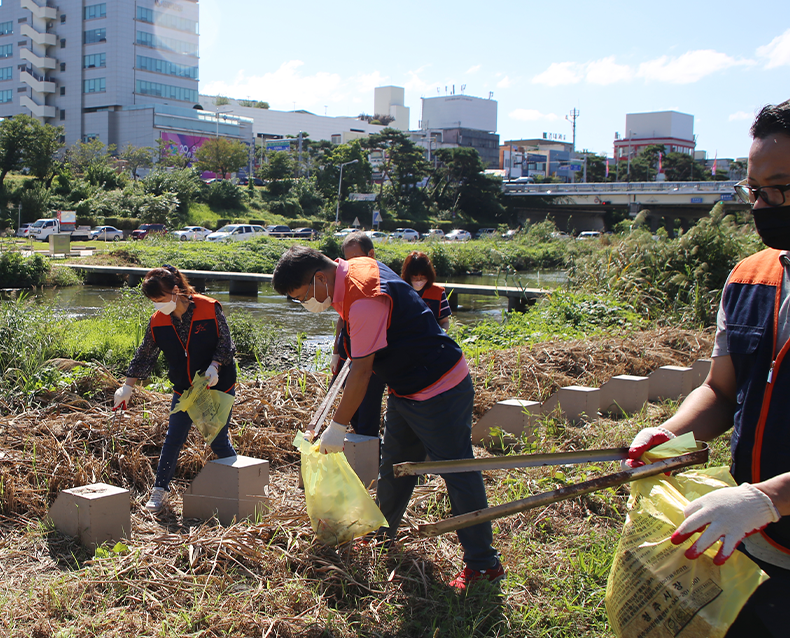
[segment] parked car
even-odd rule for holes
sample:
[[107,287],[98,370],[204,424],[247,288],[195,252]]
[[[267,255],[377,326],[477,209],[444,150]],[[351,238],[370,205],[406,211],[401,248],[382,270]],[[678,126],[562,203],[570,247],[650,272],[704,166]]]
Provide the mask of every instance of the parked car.
[[512,239],[518,234],[519,230],[517,229],[510,229],[506,231],[506,232],[502,234],[502,238],[507,240]]
[[[249,184],[249,179],[245,177],[241,177],[243,178],[239,178],[237,184],[240,185],[245,186]],[[254,177],[253,180],[253,184],[256,186],[263,186],[264,182],[260,178]]]
[[463,229],[454,229],[449,233],[445,235],[445,241],[468,241],[472,239],[471,234],[467,231]]
[[598,231],[583,231],[575,238],[578,240],[582,240],[597,239],[601,237],[601,233]]
[[337,238],[343,238],[347,235],[357,230],[356,228],[346,228],[341,230],[334,233],[334,237]]
[[265,233],[266,235],[278,238],[288,238],[292,237],[292,231],[290,227],[286,225],[269,225],[265,227]]
[[551,238],[556,239],[565,240],[570,238],[569,236],[566,232],[562,231],[555,231],[551,233]]
[[423,233],[420,238],[430,240],[432,239],[439,240],[443,239],[445,235],[442,229],[430,229],[427,233]]
[[33,223],[22,223],[15,233],[16,237],[29,237],[29,230]]
[[317,239],[318,235],[317,231],[311,228],[305,227],[293,229],[292,236],[295,238],[311,240],[311,241]]
[[256,225],[232,224],[224,226],[206,237],[207,241],[238,241],[250,239],[257,236],[261,236],[265,235],[265,231],[264,226]]
[[419,233],[415,230],[411,228],[396,228],[396,230],[390,235],[390,239],[400,239],[406,241],[417,241],[420,237]]
[[90,236],[90,240],[109,241],[119,241],[124,239],[124,232],[112,226],[98,226],[91,231]]
[[189,241],[187,240],[197,241],[204,240],[212,232],[210,229],[200,226],[188,226],[172,232],[173,236],[181,241]]
[[132,231],[131,236],[132,240],[141,240],[153,234],[163,235],[167,232],[166,225],[159,223],[152,223],[148,224],[143,224],[136,230]]
[[379,231],[374,231],[365,231],[365,234],[370,238],[373,243],[377,243],[385,241],[388,239],[388,235],[386,233]]
[[479,228],[475,235],[475,239],[480,239],[494,237],[496,236],[496,228],[484,227],[486,228]]

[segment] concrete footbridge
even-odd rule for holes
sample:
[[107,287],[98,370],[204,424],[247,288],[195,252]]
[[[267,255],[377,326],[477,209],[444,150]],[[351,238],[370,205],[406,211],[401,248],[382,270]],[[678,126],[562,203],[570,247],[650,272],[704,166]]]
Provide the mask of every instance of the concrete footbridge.
[[539,221],[551,214],[559,227],[568,230],[600,230],[604,228],[604,216],[609,211],[626,209],[631,217],[635,217],[641,210],[649,210],[648,218],[655,231],[662,221],[666,224],[669,220],[680,219],[683,227],[689,226],[701,217],[705,216],[716,203],[722,202],[727,210],[747,210],[749,206],[738,201],[734,191],[735,181],[677,182],[660,182],[616,182],[555,184],[503,183],[503,192],[517,208],[521,208],[525,221]]
[[[454,283],[441,283],[445,288],[451,308],[457,310],[459,295],[506,297],[508,301],[508,310],[523,310],[527,305],[531,305],[539,298],[549,293],[547,290],[514,286],[494,286]],[[205,291],[207,281],[229,281],[229,294],[243,296],[257,296],[260,283],[270,283],[272,279],[271,274],[195,270],[181,270],[188,278],[191,285],[200,292]],[[125,283],[131,287],[138,286],[150,268],[107,266],[73,263],[66,263],[61,265],[86,273],[85,283],[95,285],[120,286]]]

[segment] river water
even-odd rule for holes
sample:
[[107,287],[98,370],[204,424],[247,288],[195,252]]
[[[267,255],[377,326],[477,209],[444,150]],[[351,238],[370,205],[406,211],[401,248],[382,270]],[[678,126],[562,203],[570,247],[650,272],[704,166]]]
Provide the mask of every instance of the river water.
[[[281,327],[284,339],[293,341],[298,333],[306,333],[307,341],[322,345],[331,341],[337,316],[336,312],[311,313],[280,295],[267,283],[260,284],[257,297],[230,295],[227,282],[208,282],[205,294],[222,302],[223,310],[229,315],[238,310],[246,310],[259,319],[272,322]],[[44,303],[51,303],[59,311],[71,318],[77,319],[98,313],[105,304],[115,302],[120,296],[120,289],[88,285],[46,290],[37,294],[37,299]],[[502,276],[498,278],[492,274],[458,276],[443,280],[452,283],[464,283],[495,286],[518,285],[530,288],[553,288],[565,282],[565,273],[561,271],[520,272],[516,281],[510,279],[506,282]],[[459,309],[454,314],[456,321],[463,323],[474,323],[485,317],[499,319],[507,308],[507,299],[488,296],[459,295]]]

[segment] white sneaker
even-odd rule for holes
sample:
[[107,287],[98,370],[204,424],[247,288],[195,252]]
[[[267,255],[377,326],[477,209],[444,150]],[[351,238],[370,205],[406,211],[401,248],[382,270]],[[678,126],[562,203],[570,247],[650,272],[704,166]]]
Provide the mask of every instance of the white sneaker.
[[164,488],[158,487],[154,487],[149,499],[145,505],[145,509],[153,513],[157,513],[162,510],[169,493]]

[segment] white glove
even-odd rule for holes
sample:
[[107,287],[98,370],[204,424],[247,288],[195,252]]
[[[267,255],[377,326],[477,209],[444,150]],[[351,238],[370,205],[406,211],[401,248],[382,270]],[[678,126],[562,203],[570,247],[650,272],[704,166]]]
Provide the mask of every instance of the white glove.
[[770,523],[778,521],[781,517],[770,497],[749,483],[744,483],[736,487],[723,488],[709,493],[695,500],[685,507],[684,512],[686,519],[671,536],[672,544],[681,544],[694,534],[708,528],[685,553],[688,559],[695,559],[722,537],[722,545],[714,559],[714,564],[723,565],[744,538],[763,529]]
[[340,368],[340,355],[335,353],[336,354],[332,354],[330,362],[330,369],[332,374],[335,375],[339,372]]
[[629,447],[628,454],[628,459],[623,462],[624,465],[631,468],[639,467],[646,464],[639,459],[646,451],[670,440],[676,438],[674,434],[668,430],[662,427],[647,427],[638,432]]
[[321,434],[319,451],[324,454],[342,452],[344,448],[344,443],[347,427],[338,423],[333,420],[328,428]]
[[211,387],[215,386],[218,382],[219,377],[218,374],[218,370],[215,363],[213,363],[208,366],[205,375],[208,378],[207,387]]
[[116,409],[126,410],[130,399],[132,395],[132,386],[125,383],[114,392],[114,404],[113,411],[118,410]]

